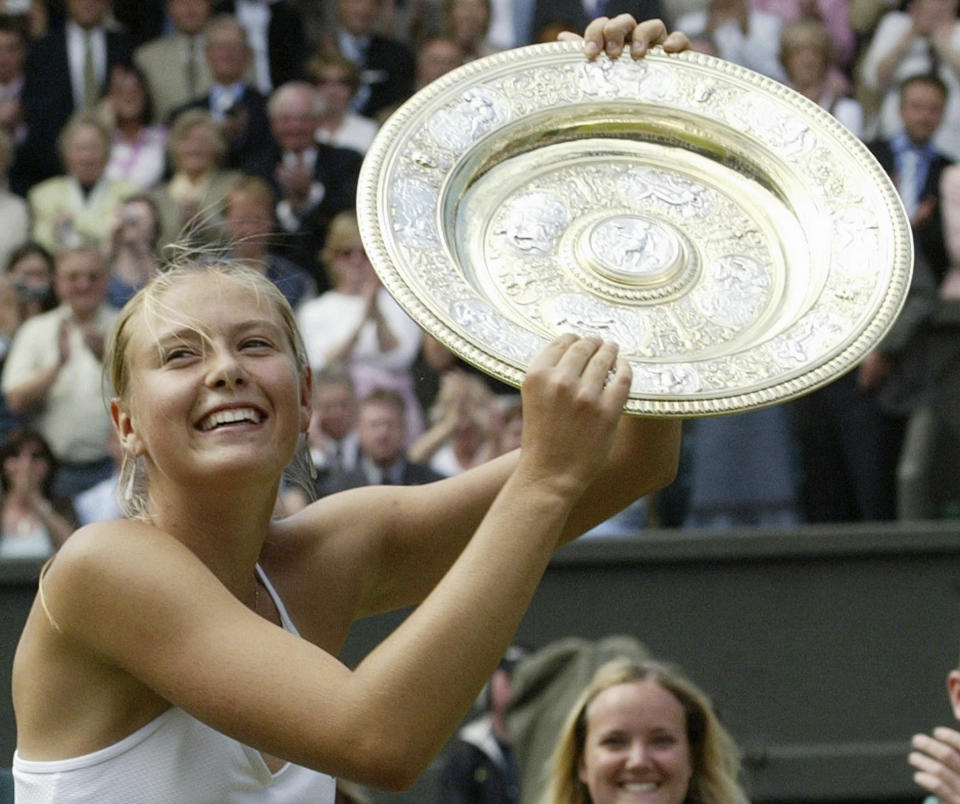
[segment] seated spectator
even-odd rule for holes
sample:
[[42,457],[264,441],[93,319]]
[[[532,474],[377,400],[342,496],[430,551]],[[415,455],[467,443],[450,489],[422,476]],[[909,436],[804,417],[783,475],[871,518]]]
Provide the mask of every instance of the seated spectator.
[[834,58],[834,51],[827,27],[818,19],[804,18],[784,25],[781,33],[780,46],[780,60],[786,73],[787,83],[793,88],[831,113],[855,135],[861,138],[863,131],[863,111],[858,101],[848,96],[844,88],[845,82],[842,77],[837,82],[838,70]]
[[306,34],[306,21],[299,5],[289,0],[216,0],[217,13],[233,15],[244,28],[250,48],[257,90],[268,96],[274,89],[287,82],[302,79],[304,75],[303,56],[309,50]]
[[515,401],[510,401],[505,405],[502,415],[502,431],[500,435],[500,448],[501,454],[520,448],[522,437],[523,411],[521,402],[519,398]]
[[3,222],[0,232],[0,264],[6,265],[11,253],[24,243],[28,239],[30,228],[30,215],[28,206],[24,199],[7,189],[7,176],[14,154],[14,147],[10,135],[4,130],[0,128],[0,218]]
[[[24,65],[28,49],[28,36],[24,21],[19,17],[7,14],[0,14],[0,128],[10,139],[11,153],[7,160],[8,169],[13,159],[14,149],[24,141],[27,133],[23,118],[23,107],[22,94],[25,81]],[[19,195],[24,195],[29,186],[15,168],[10,175],[10,188]]]
[[365,116],[376,119],[380,111],[406,100],[414,91],[414,58],[408,47],[400,41],[377,32],[383,7],[383,0],[338,0],[336,4],[336,28],[326,49],[338,52],[357,66],[361,76],[361,85],[352,102],[354,110]]
[[465,60],[469,61],[496,53],[499,50],[488,43],[487,36],[491,18],[491,0],[443,0],[441,8],[444,35],[456,41],[463,51]]
[[160,270],[157,251],[160,235],[160,220],[157,207],[148,195],[137,195],[127,199],[118,206],[115,212],[109,257],[110,276],[108,294],[108,303],[119,309]]
[[868,147],[895,184],[910,220],[915,248],[922,253],[939,282],[948,266],[940,202],[941,175],[954,160],[936,148],[936,133],[942,129],[948,88],[936,75],[925,74],[907,78],[901,86],[899,112],[904,127],[897,135],[869,142]]
[[227,195],[224,228],[233,257],[242,264],[263,274],[278,287],[295,311],[304,302],[316,296],[316,286],[309,273],[284,257],[274,252],[271,247],[277,238],[277,231],[275,215],[275,196],[269,184],[261,178],[249,176],[242,179]]
[[53,288],[54,262],[52,255],[38,243],[28,241],[11,253],[6,264],[6,273],[12,281],[19,302],[18,325],[31,316],[51,310],[59,304]]
[[423,332],[382,286],[365,252],[354,212],[342,212],[332,221],[321,257],[328,270],[333,289],[304,304],[299,311],[298,318],[312,369],[317,372],[330,363],[343,363],[350,369],[359,397],[377,387],[391,387],[403,392],[407,407],[407,434],[414,439],[422,430],[422,413],[416,401],[410,369],[420,347]]
[[131,64],[118,64],[111,69],[106,96],[99,107],[112,133],[112,144],[105,174],[108,179],[124,179],[135,184],[143,191],[150,190],[160,182],[166,169],[166,154],[167,132],[164,127],[152,123],[154,116],[145,76],[139,69]]
[[338,54],[320,54],[307,63],[307,77],[316,87],[323,101],[323,108],[315,135],[317,142],[352,150],[366,154],[378,130],[376,122],[353,111],[350,104],[360,85],[359,72],[354,64]]
[[499,454],[500,412],[497,401],[484,382],[476,376],[465,372],[451,371],[443,376],[438,397],[430,412],[431,426],[411,444],[409,454],[412,460],[428,464],[435,471],[445,476],[454,476],[483,463]]
[[443,476],[424,465],[408,460],[406,453],[406,404],[402,395],[393,389],[376,388],[359,401],[356,428],[359,450],[356,466],[351,470],[332,471],[318,486],[318,497],[365,485],[420,485],[440,480]]
[[711,0],[706,10],[689,12],[677,19],[676,28],[689,36],[695,49],[702,50],[780,81],[786,81],[786,75],[778,58],[781,29],[783,25],[781,18],[762,10],[750,8],[749,0]]
[[60,136],[60,149],[67,174],[45,180],[32,188],[27,195],[33,220],[32,238],[53,253],[66,248],[75,248],[84,243],[107,243],[113,210],[119,202],[139,191],[137,185],[124,179],[110,179],[104,174],[111,146],[110,133],[94,111],[82,111],[72,118]]
[[169,180],[152,192],[151,197],[159,210],[161,225],[160,247],[175,242],[188,242],[198,245],[222,242],[223,210],[228,192],[242,179],[238,171],[221,169],[221,164],[226,145],[220,130],[209,113],[200,109],[191,109],[178,116],[171,129],[168,150],[174,173]]
[[644,790],[655,776],[657,796],[672,804],[746,804],[747,799],[739,784],[740,758],[737,746],[721,724],[708,697],[675,667],[652,661],[614,660],[600,667],[571,710],[559,737],[551,762],[548,787],[541,801],[545,804],[600,804],[613,800],[628,778]]
[[55,309],[28,319],[18,329],[3,369],[2,390],[11,412],[30,416],[32,424],[41,432],[60,464],[56,485],[59,494],[71,497],[110,475],[114,468],[105,448],[112,423],[103,401],[102,366],[106,335],[118,313],[106,303],[108,272],[99,248],[87,246],[79,249],[63,251],[57,256],[54,283],[61,305]]
[[170,126],[185,110],[206,110],[221,130],[226,146],[220,163],[226,168],[262,175],[267,168],[273,146],[266,110],[266,96],[256,89],[250,74],[252,54],[244,29],[233,15],[219,14],[205,28],[205,53],[211,78],[209,91],[174,109],[169,118]]
[[317,88],[306,82],[292,82],[279,87],[270,98],[268,109],[271,130],[275,144],[270,154],[269,167],[263,177],[274,184],[278,194],[277,217],[286,237],[283,243],[288,257],[315,276],[319,290],[329,289],[327,278],[316,258],[323,246],[329,224],[338,213],[354,209],[357,184],[362,157],[359,152],[318,142],[316,134],[321,125],[323,101]]
[[111,432],[107,444],[109,454],[114,463],[115,470],[110,476],[75,496],[73,503],[79,525],[85,525],[96,522],[120,518],[124,516],[119,504],[117,493],[123,454],[115,432]]
[[77,526],[76,516],[69,498],[55,495],[53,489],[57,468],[57,461],[40,433],[30,428],[20,428],[9,433],[0,448],[0,485],[4,494],[0,506],[0,558],[47,558],[66,541]]
[[63,4],[66,15],[52,22],[45,36],[31,44],[24,71],[26,81],[22,96],[26,138],[18,152],[18,167],[28,187],[58,174],[68,167],[58,161],[58,144],[61,133],[75,114],[95,109],[103,95],[111,66],[131,59],[134,42],[127,34],[116,30],[110,19],[110,0],[66,0]]
[[846,74],[852,67],[856,49],[856,39],[849,12],[850,0],[751,0],[752,7],[778,16],[787,24],[803,20],[820,22],[824,25],[831,48],[833,59],[840,73]]
[[481,696],[483,713],[462,727],[447,752],[440,780],[438,801],[453,804],[476,802],[484,804],[509,804],[520,801],[519,775],[509,733],[507,715],[512,694],[511,679],[514,668],[526,653],[519,646],[512,646],[498,664]]
[[957,20],[958,0],[913,0],[904,11],[894,10],[888,12],[881,18],[862,60],[860,74],[863,89],[876,95],[880,106],[879,114],[866,127],[866,138],[885,140],[892,138],[903,130],[904,122],[900,114],[900,86],[908,77],[934,72],[946,87],[946,103],[943,117],[945,124],[938,130],[934,140],[934,147],[954,160],[960,159],[960,73],[956,70],[960,60],[960,25]]
[[204,29],[211,16],[212,9],[210,0],[166,0],[167,17],[172,25],[172,30],[140,46],[134,53],[134,61],[146,76],[157,122],[166,121],[174,110],[209,91],[211,84],[210,70],[204,52],[206,39]]

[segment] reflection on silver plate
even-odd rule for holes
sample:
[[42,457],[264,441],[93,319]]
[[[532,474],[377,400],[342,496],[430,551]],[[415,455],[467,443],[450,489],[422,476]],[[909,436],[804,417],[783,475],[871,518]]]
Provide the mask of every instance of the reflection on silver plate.
[[387,121],[364,162],[357,207],[365,246],[386,287],[422,327],[468,361],[517,386],[535,353],[560,333],[597,334],[619,343],[635,374],[627,410],[639,415],[694,416],[729,413],[788,400],[831,381],[859,361],[890,328],[906,296],[913,262],[910,229],[896,191],[866,148],[828,113],[785,87],[748,70],[696,53],[587,61],[577,44],[557,43],[510,51],[468,64],[420,91]]

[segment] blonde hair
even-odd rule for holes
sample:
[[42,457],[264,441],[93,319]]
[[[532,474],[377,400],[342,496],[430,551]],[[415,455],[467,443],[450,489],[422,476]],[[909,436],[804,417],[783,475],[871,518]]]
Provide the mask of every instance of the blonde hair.
[[649,660],[637,661],[616,658],[599,668],[570,711],[550,761],[548,786],[539,804],[591,804],[590,792],[578,776],[587,735],[587,708],[598,695],[611,687],[630,683],[653,682],[668,692],[680,702],[684,710],[692,764],[692,775],[684,804],[747,804],[747,799],[737,781],[740,769],[740,756],[736,745],[721,724],[708,697],[674,666]]
[[333,261],[338,251],[360,238],[360,233],[356,213],[349,211],[343,211],[334,216],[329,225],[322,249],[319,256],[327,272],[331,285],[336,286],[340,278],[333,267]]
[[[110,334],[104,360],[105,384],[111,385],[117,401],[130,402],[132,376],[129,355],[130,342],[135,331],[147,331],[153,334],[153,322],[157,320],[175,323],[196,332],[204,342],[209,338],[199,324],[163,302],[163,296],[179,283],[202,274],[212,275],[222,280],[235,282],[249,289],[260,301],[265,300],[278,314],[297,365],[302,368],[309,366],[305,346],[297,326],[295,315],[289,303],[274,283],[256,271],[225,260],[207,261],[193,257],[172,266],[157,275],[128,301],[122,310]],[[146,518],[147,502],[146,475],[142,461],[125,453],[118,484],[118,501],[124,514],[133,518]]]

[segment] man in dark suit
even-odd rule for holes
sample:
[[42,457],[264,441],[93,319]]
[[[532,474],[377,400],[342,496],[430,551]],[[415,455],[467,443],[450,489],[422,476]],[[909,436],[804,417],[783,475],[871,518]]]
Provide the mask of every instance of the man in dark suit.
[[132,54],[132,42],[127,36],[108,29],[106,23],[109,0],[66,0],[67,17],[62,24],[51,27],[46,36],[32,44],[25,67],[25,83],[22,97],[26,138],[17,155],[18,169],[26,184],[31,185],[62,172],[56,144],[60,132],[72,114],[79,109],[93,107],[101,99],[112,65],[129,60]]
[[280,199],[277,208],[277,218],[286,236],[280,244],[285,256],[312,273],[321,292],[331,286],[317,256],[322,247],[330,220],[338,213],[354,207],[362,155],[355,151],[318,142],[315,135],[320,123],[322,100],[316,87],[306,82],[291,82],[278,88],[270,98],[268,109],[272,134],[275,144],[268,169],[259,173],[273,183]]
[[221,0],[214,5],[217,12],[233,14],[247,32],[247,40],[253,51],[257,88],[266,95],[284,83],[304,77],[304,60],[309,51],[305,20],[299,10],[287,0]]
[[272,158],[273,145],[267,113],[267,99],[245,79],[252,53],[247,42],[245,30],[231,15],[221,14],[212,19],[206,30],[205,55],[210,69],[211,81],[210,91],[175,109],[170,116],[170,123],[184,110],[198,108],[209,111],[223,131],[228,147],[223,167],[261,176]]
[[356,64],[361,73],[361,85],[353,100],[354,109],[359,113],[376,119],[380,111],[404,101],[413,93],[415,76],[414,57],[408,48],[399,41],[374,33],[381,9],[381,0],[337,0],[337,26],[333,48]]
[[442,479],[441,475],[426,466],[409,462],[405,457],[406,424],[405,402],[401,394],[391,389],[376,388],[360,400],[356,430],[360,451],[355,469],[344,471],[334,471],[321,483],[318,489],[320,496],[359,486],[384,484],[393,485],[420,485]]
[[900,89],[900,112],[905,130],[891,139],[874,142],[868,146],[895,183],[911,221],[916,249],[923,253],[937,280],[942,279],[948,267],[940,205],[940,180],[942,171],[953,161],[935,150],[932,141],[943,120],[948,88],[938,76],[924,73],[905,80]]

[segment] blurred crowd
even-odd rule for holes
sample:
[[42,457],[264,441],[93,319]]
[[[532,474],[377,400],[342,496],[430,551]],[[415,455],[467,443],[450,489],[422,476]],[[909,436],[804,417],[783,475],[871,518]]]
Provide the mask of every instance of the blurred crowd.
[[519,445],[523,416],[517,392],[471,368],[420,329],[381,286],[361,243],[354,207],[360,165],[381,123],[416,90],[467,61],[583,28],[591,17],[628,10],[639,18],[660,16],[701,49],[786,83],[834,115],[868,146],[895,183],[913,227],[917,260],[907,304],[894,329],[852,373],[800,400],[765,410],[688,422],[679,482],[655,499],[639,501],[593,534],[626,536],[645,526],[728,527],[960,517],[960,489],[949,467],[960,442],[952,397],[957,371],[951,345],[960,317],[960,57],[959,0],[632,0],[381,0],[3,0],[0,4],[0,385],[1,557],[49,554],[80,523],[115,516],[116,449],[103,399],[101,368],[105,337],[119,307],[182,249],[207,249],[260,270],[280,287],[296,311],[316,377],[313,421],[308,436],[311,471],[285,488],[277,510],[290,513],[316,495],[372,483],[423,483],[467,469]]

